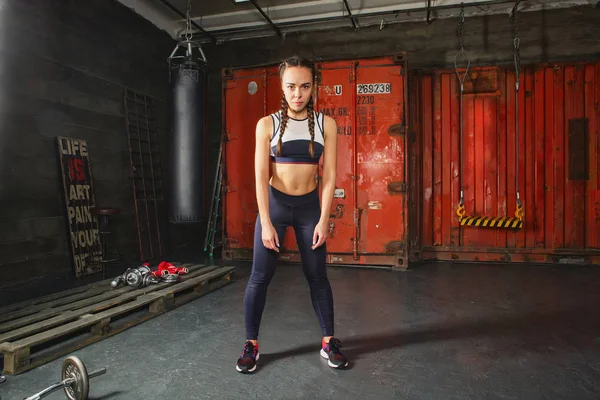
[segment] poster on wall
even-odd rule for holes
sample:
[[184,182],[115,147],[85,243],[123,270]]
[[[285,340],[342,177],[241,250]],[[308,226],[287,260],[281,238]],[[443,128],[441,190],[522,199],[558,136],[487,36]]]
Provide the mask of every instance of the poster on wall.
[[76,277],[80,277],[101,271],[101,264],[93,261],[99,258],[102,249],[99,237],[98,219],[91,213],[95,205],[95,197],[93,189],[91,169],[87,143],[85,140],[63,137],[57,137],[64,196],[64,202],[67,220],[69,246],[71,250],[73,264]]

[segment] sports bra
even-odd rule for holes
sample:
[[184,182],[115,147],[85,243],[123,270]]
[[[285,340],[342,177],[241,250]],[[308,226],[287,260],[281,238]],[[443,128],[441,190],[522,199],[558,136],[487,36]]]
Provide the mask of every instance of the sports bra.
[[280,156],[276,156],[278,143],[280,135],[281,117],[281,111],[270,115],[273,121],[274,128],[270,143],[271,151],[271,160],[277,163],[308,164],[318,164],[324,149],[324,114],[314,111],[314,158],[311,158],[309,152],[309,145],[311,140],[308,122],[308,117],[304,119],[300,120],[289,117],[287,123],[282,139],[282,147]]

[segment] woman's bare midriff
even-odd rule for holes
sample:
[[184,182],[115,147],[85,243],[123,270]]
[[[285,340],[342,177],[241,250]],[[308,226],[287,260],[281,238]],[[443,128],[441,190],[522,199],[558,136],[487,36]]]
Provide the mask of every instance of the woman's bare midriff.
[[306,194],[312,192],[317,186],[317,180],[316,178],[318,166],[309,164],[283,164],[271,163],[272,173],[270,181],[270,185],[276,189],[287,194],[297,196]]

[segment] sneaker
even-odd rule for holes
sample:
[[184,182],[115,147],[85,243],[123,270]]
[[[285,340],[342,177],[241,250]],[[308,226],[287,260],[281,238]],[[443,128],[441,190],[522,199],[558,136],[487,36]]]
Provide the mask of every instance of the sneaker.
[[322,349],[320,350],[320,354],[323,358],[328,360],[328,365],[333,368],[344,368],[348,366],[348,362],[346,356],[339,350],[342,346],[341,342],[335,338],[331,338],[328,343],[322,343]]
[[245,373],[250,373],[256,371],[256,363],[259,359],[259,355],[258,346],[255,346],[251,341],[245,341],[244,348],[242,354],[237,362],[236,368],[238,372]]

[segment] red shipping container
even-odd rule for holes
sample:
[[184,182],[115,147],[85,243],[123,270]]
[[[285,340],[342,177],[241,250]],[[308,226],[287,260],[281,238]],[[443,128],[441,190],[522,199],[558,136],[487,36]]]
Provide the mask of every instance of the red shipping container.
[[[329,220],[328,264],[386,265],[406,267],[407,204],[406,131],[406,100],[407,96],[405,54],[370,59],[317,62],[318,76],[315,95],[315,108],[334,118],[338,127],[338,167],[335,193]],[[277,66],[223,70],[224,157],[223,224],[224,240],[223,255],[225,259],[251,259],[255,224],[258,211],[255,192],[254,168],[255,129],[258,119],[280,109],[282,95]],[[283,241],[280,260],[300,261],[293,231],[290,227]]]
[[422,251],[420,258],[432,259],[600,263],[600,139],[598,131],[600,120],[600,62],[546,65],[524,68],[520,75],[519,106],[519,142],[515,144],[515,70],[492,67],[471,69],[466,80],[463,98],[463,187],[467,216],[514,216],[516,201],[517,145],[519,189],[525,213],[523,230],[461,226],[455,213],[459,199],[460,154],[459,149],[459,82],[454,70],[422,72],[415,77],[411,92],[413,128],[417,133],[411,156],[412,173],[419,206],[416,228]]

